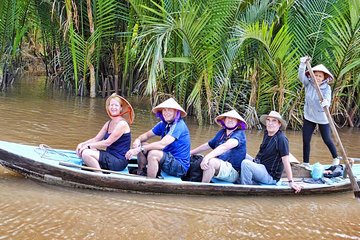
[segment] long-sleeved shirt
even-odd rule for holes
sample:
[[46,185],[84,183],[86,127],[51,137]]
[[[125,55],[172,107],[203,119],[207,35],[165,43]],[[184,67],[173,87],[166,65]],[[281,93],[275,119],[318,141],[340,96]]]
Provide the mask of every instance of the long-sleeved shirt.
[[[306,77],[305,72],[306,64],[301,62],[298,71],[298,77],[300,81],[304,84],[305,90],[305,97],[304,114],[304,118],[309,121],[320,124],[328,124],[328,120],[324,111],[321,105],[320,100],[315,87],[314,84],[317,84],[310,78]],[[319,86],[324,99],[327,99],[331,103],[331,87],[326,83],[324,83]]]

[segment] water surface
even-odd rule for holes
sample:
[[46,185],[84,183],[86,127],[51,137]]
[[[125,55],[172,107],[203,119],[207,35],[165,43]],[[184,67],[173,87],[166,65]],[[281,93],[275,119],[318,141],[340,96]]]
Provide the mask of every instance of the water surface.
[[[0,239],[276,239],[360,239],[360,202],[355,201],[352,193],[337,194],[324,196],[254,197],[217,197],[174,195],[157,195],[107,192],[69,188],[44,184],[27,179],[0,166]],[[0,140],[36,145],[43,143],[58,148],[74,149],[78,143],[94,136],[107,119],[104,108],[105,100],[100,98],[93,99],[68,96],[60,92],[47,93],[44,87],[45,78],[27,77],[7,92],[0,93]],[[151,128],[157,121],[150,112],[151,108],[148,99],[133,97],[128,99],[135,108],[136,117],[132,130],[133,138]],[[214,125],[198,126],[194,118],[188,116],[186,120],[191,132],[192,148],[203,143],[213,136],[220,127]],[[342,142],[349,156],[360,157],[359,148],[359,129],[346,128],[339,130]],[[330,163],[332,157],[317,133],[312,140],[311,162]],[[291,151],[300,161],[302,153],[301,132],[287,131]],[[262,138],[262,131],[247,131],[248,152],[254,155],[257,151]]]

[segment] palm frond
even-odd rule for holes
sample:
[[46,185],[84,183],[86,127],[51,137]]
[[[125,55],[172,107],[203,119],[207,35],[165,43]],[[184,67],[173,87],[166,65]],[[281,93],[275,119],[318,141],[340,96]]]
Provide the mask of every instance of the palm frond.
[[309,55],[316,61],[321,61],[322,53],[323,48],[324,50],[324,40],[323,42],[325,24],[325,20],[329,18],[333,15],[333,6],[337,0],[298,0],[294,2],[289,19],[289,23],[290,29],[295,36],[294,43],[294,48],[298,48],[299,52],[301,56]]
[[[333,70],[336,80],[333,89],[333,103],[331,107],[331,111],[334,115],[342,117],[342,121],[347,120],[352,126],[350,114],[352,116],[356,108],[359,97],[359,93],[357,90],[357,80],[359,75],[360,67],[360,8],[357,3],[351,0],[343,1],[343,5],[339,8],[335,5],[336,14],[326,22],[327,26],[328,26],[325,39],[329,47],[326,52],[327,62],[332,63],[328,66]],[[348,96],[352,96],[351,100]]]
[[[110,37],[114,35],[115,25],[117,14],[116,12],[117,8],[117,1],[115,0],[99,0],[97,1],[96,2],[96,10],[95,17],[96,15],[95,21],[96,29],[102,30],[101,31],[102,38]],[[122,7],[120,4],[120,8]]]

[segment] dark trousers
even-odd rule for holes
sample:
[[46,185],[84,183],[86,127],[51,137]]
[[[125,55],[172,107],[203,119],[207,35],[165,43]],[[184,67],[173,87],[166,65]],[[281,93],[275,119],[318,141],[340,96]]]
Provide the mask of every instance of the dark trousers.
[[[303,134],[303,162],[305,163],[309,163],[310,151],[310,144],[312,136],[313,133],[317,124],[308,120],[304,119],[304,122],[302,130]],[[324,142],[327,146],[333,158],[334,158],[338,157],[336,148],[331,138],[331,133],[329,124],[318,124],[320,133],[322,138]]]

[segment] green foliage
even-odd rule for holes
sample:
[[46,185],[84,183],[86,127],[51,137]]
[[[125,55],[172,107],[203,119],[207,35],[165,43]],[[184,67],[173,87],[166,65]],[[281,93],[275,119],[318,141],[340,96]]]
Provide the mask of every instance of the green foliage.
[[289,122],[290,128],[299,129],[302,123],[304,96],[301,85],[297,78],[297,70],[300,56],[311,55],[313,65],[321,63],[327,66],[335,76],[331,112],[339,124],[360,125],[359,117],[360,25],[360,5],[357,0],[212,0],[132,0],[128,1],[106,0],[89,1],[95,31],[91,32],[86,0],[61,0],[53,1],[31,0],[2,0],[0,4],[0,77],[4,71],[4,66],[13,66],[12,61],[19,59],[21,42],[27,37],[42,45],[42,55],[53,83],[60,83],[71,91],[85,95],[91,87],[89,81],[89,65],[96,67],[96,91],[121,91],[121,94],[138,94],[150,96],[154,104],[168,96],[174,96],[183,107],[196,116],[200,124],[206,121],[212,123],[215,116],[230,109],[235,109],[246,118],[250,127],[259,127],[258,115],[274,110],[279,111]]
[[21,44],[23,39],[25,35],[29,30],[30,24],[27,20],[27,18],[31,19],[31,14],[33,11],[34,5],[33,1],[29,0],[20,1],[12,0],[4,0],[0,2],[0,88],[2,89],[6,88],[9,82],[11,83],[20,69],[21,72],[22,67],[20,61],[20,55]]
[[[334,6],[336,13],[333,17],[326,22],[327,26],[325,38],[330,47],[327,50],[325,55],[334,74],[336,80],[333,87],[334,91],[334,103],[332,106],[332,112],[346,120],[352,125],[353,116],[359,113],[359,87],[358,83],[359,79],[360,63],[360,7],[357,1],[351,0],[343,1],[343,5]],[[355,100],[350,100],[350,96],[354,96]]]
[[316,61],[323,62],[323,52],[326,47],[326,41],[324,41],[324,37],[326,26],[326,19],[331,18],[333,13],[334,13],[333,6],[336,2],[336,0],[296,0],[294,4],[290,11],[289,20],[290,31],[294,34],[295,37],[292,45],[296,46],[301,57],[307,55],[311,57]]

